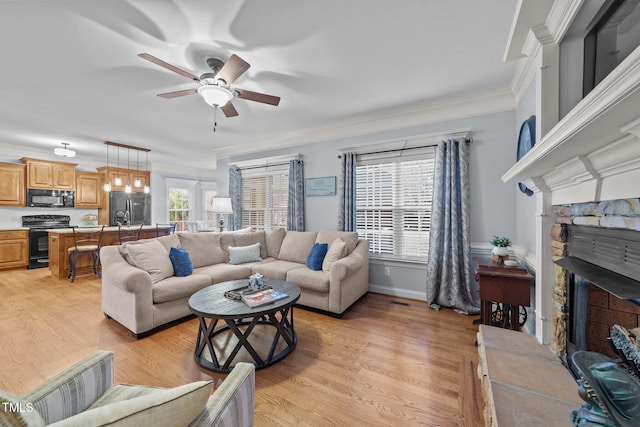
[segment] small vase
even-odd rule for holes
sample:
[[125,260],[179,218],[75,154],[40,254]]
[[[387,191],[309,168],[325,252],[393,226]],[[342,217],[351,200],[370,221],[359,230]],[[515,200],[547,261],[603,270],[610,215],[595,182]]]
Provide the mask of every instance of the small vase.
[[493,245],[492,254],[500,256],[507,256],[509,252],[509,251],[508,247],[504,247],[494,246]]

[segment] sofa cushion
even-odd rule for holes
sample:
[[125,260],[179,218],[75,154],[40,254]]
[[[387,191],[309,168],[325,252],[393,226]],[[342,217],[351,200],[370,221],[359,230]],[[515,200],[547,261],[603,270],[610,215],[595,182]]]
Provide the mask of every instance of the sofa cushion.
[[332,230],[320,230],[317,235],[316,242],[321,243],[328,243],[330,244],[335,241],[336,238],[340,237],[346,244],[346,251],[345,256],[350,254],[354,250],[358,243],[359,238],[357,232],[336,231]]
[[185,426],[195,419],[203,409],[213,388],[213,381],[199,381],[173,388],[157,391],[153,393],[110,404],[85,411],[50,425],[60,427],[65,426],[138,426],[145,425],[174,427],[181,425]]
[[134,266],[143,270],[150,274],[152,282],[156,283],[166,278],[174,275],[173,267],[168,252],[164,246],[155,239],[150,239],[139,244],[131,245],[127,245],[127,252],[130,259]]
[[234,233],[234,245],[231,246],[240,247],[249,246],[256,243],[260,243],[260,258],[265,258],[268,256],[264,231],[254,231],[256,232],[240,233]]
[[175,276],[180,277],[185,277],[191,275],[193,271],[193,268],[189,253],[185,250],[181,248],[172,247],[169,252],[169,256],[173,266]]
[[328,248],[328,244],[324,243],[315,243],[307,258],[306,265],[309,269],[316,271],[322,270],[323,261],[327,252]]
[[45,427],[45,422],[41,415],[35,410],[33,408],[33,404],[30,402],[21,400],[19,397],[5,391],[0,390],[0,426],[39,427]]
[[279,252],[280,252],[283,240],[286,234],[286,230],[284,228],[280,228],[275,230],[268,232],[265,237],[266,242],[267,256],[269,257],[278,258]]
[[179,233],[180,246],[189,252],[193,267],[196,268],[209,265],[226,262],[226,257],[220,244],[220,234],[213,232],[200,232],[196,233]]
[[297,263],[306,264],[307,257],[316,241],[317,232],[287,231],[282,243],[282,246],[278,255],[278,259],[286,261],[297,262]]
[[329,273],[332,265],[337,261],[345,256],[346,250],[346,243],[338,236],[331,244],[323,261],[322,265],[322,269],[325,273]]
[[202,267],[194,270],[194,273],[206,275],[211,279],[213,284],[234,280],[247,279],[251,274],[251,265],[249,264],[233,265],[224,263],[222,264],[214,264],[216,265]]
[[[173,235],[163,236],[152,239],[159,242],[169,251],[171,247],[180,247],[180,241],[177,235]],[[128,263],[135,266],[129,256],[127,249],[128,246],[147,243],[151,239],[143,239],[135,241],[131,241],[124,243],[118,247],[121,255]]]
[[329,292],[329,283],[330,281],[329,276],[322,271],[314,271],[307,268],[297,268],[289,271],[286,276],[286,280],[297,285],[302,289],[307,289],[319,292]]
[[161,303],[189,297],[195,292],[209,285],[213,284],[211,277],[204,274],[197,274],[195,273],[185,277],[172,276],[156,283],[152,287],[152,298],[154,303]]
[[261,249],[260,250],[261,245],[260,243],[256,243],[252,245],[239,247],[231,246],[228,247],[229,257],[229,264],[234,265],[260,261],[261,259],[260,255]]
[[288,271],[300,268],[306,268],[305,264],[281,260],[277,260],[275,261],[255,264],[252,268],[252,274],[259,273],[268,279],[278,279],[285,280]]

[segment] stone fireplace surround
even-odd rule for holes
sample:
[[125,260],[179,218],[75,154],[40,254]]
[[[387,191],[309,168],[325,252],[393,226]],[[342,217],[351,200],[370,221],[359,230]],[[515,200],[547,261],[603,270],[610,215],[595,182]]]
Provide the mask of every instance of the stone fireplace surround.
[[[570,262],[564,262],[564,266],[574,271],[569,271],[559,265],[555,265],[555,285],[553,293],[553,329],[549,346],[566,363],[571,352],[577,349],[584,349],[614,356],[606,340],[613,325],[618,324],[630,329],[640,326],[640,306],[628,301],[635,294],[616,288],[622,282],[627,283],[631,289],[639,285],[638,294],[640,296],[640,285],[637,272],[639,260],[632,241],[629,250],[625,239],[637,240],[640,229],[640,198],[627,199],[554,206],[556,222],[551,231],[551,251],[555,261],[571,255],[562,261],[567,261],[575,255],[583,260],[604,264],[603,274],[609,279],[609,269],[616,270],[611,272],[611,284],[613,289],[605,283],[589,283],[585,285],[577,283],[581,271]],[[616,254],[616,257],[608,258],[600,262],[590,259],[590,251],[597,252],[599,249],[589,247],[592,242],[586,241],[586,248],[576,249],[575,238],[569,243],[569,227],[581,226],[586,232],[604,236],[605,242],[600,244],[605,250]],[[579,327],[585,334],[585,338],[581,345],[587,348],[577,348],[570,332],[572,322],[587,323]],[[578,286],[588,286],[588,300],[576,304],[571,290]],[[579,307],[577,317],[572,307]],[[608,245],[606,239],[612,239],[613,245]],[[588,271],[591,265],[586,265]],[[617,276],[620,272],[623,277]]]

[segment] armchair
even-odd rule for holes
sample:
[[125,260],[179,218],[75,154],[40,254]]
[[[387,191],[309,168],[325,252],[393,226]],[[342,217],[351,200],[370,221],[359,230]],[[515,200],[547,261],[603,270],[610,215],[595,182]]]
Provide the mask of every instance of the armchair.
[[113,384],[114,357],[112,352],[100,351],[94,355],[72,366],[35,389],[19,397],[0,391],[0,426],[97,426],[101,425],[118,426],[160,425],[173,426],[254,426],[254,388],[255,384],[254,365],[240,362],[215,391],[212,395],[213,381],[199,381],[170,389],[155,387]]

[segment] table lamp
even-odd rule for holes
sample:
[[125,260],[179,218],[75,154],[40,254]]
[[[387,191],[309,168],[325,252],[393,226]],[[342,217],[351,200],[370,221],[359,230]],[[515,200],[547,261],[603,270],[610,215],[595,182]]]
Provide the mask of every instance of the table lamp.
[[221,233],[224,229],[224,223],[223,214],[233,214],[232,204],[230,198],[220,197],[215,197],[212,199],[211,208],[212,212],[220,214],[219,225],[219,229]]

